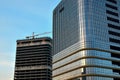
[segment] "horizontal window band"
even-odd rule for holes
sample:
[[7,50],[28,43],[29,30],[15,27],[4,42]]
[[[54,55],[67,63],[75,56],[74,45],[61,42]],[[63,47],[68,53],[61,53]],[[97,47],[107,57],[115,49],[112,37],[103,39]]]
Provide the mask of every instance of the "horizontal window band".
[[117,39],[109,38],[110,43],[111,42],[120,44],[120,40]]
[[114,53],[118,53],[119,54],[118,52],[108,50],[104,50],[96,48],[85,48],[78,50],[72,53],[71,54],[64,57],[54,62],[52,62],[52,64],[56,63],[72,55],[78,52],[82,51],[86,50],[84,51],[89,50],[93,50],[105,52],[112,53],[110,52]]
[[110,45],[110,49],[120,51],[120,47],[116,46]]
[[109,34],[120,37],[120,33],[112,31],[108,31]]
[[67,79],[68,80],[72,80],[79,77],[87,77],[91,76],[98,77],[99,76],[100,77],[111,78],[115,78],[120,79],[120,77],[116,77],[112,75],[113,76],[109,75],[99,74],[83,74],[81,75],[80,73],[80,76],[77,76],[73,78]]
[[[112,61],[119,62],[120,60],[116,60],[111,58],[107,58],[96,56],[86,56],[79,58],[70,62],[60,66],[52,70],[55,70],[65,66],[69,64],[73,63],[82,59],[90,59],[88,58],[97,59],[105,60]],[[113,52],[112,54],[114,54]],[[120,54],[119,53],[119,55],[120,55]]]
[[[53,77],[55,77],[63,74],[68,73],[75,70],[82,68],[93,67],[104,68],[109,69],[113,69],[120,70],[120,68],[111,67],[109,66],[105,66],[93,65],[85,65],[81,66],[77,68],[72,69],[68,71],[66,71],[56,75],[53,75]],[[116,77],[120,78],[120,76],[116,75],[118,76],[110,76],[112,77]],[[81,73],[81,75],[82,75],[82,74]]]
[[111,15],[118,16],[118,13],[113,12],[109,10],[106,10],[106,13]]
[[106,5],[106,7],[116,10],[118,10],[118,8],[116,6],[108,4],[104,4]]
[[120,30],[120,26],[118,26],[108,23],[108,27],[113,28],[119,30]]
[[119,23],[119,19],[116,19],[111,17],[107,17],[107,20],[114,22]]
[[120,60],[120,54],[111,53],[111,57],[119,58]]

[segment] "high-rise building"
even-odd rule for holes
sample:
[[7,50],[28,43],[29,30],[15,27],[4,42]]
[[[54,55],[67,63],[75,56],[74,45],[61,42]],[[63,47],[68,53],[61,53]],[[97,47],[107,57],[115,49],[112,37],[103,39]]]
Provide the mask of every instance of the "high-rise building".
[[16,59],[15,67],[14,80],[52,80],[52,65],[51,50],[51,38],[47,37],[41,37],[41,38],[25,39],[21,40],[17,40],[17,44]]
[[53,15],[53,80],[120,80],[120,0],[62,0],[54,10]]

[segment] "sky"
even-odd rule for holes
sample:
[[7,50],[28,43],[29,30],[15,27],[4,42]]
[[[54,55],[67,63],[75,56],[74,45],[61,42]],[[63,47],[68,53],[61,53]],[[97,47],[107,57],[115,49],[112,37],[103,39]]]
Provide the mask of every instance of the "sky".
[[[16,47],[16,40],[23,39],[25,39],[26,36],[28,36],[32,35],[33,31],[36,34],[38,34],[46,32],[51,32],[52,30],[52,12],[53,10],[56,6],[61,0],[0,0],[0,80],[13,80],[14,76],[14,67],[15,63]],[[41,35],[41,37],[44,36],[50,36],[53,34],[49,34],[45,35]]]

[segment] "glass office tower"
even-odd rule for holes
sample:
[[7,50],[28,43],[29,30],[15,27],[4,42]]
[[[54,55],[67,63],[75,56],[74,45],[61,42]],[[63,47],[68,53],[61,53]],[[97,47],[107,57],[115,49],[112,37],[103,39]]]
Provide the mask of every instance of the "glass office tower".
[[42,37],[42,38],[26,39],[21,40],[17,40],[17,44],[16,57],[15,69],[14,80],[52,80],[52,65],[51,46],[52,48],[51,43],[51,38],[47,37]]
[[62,0],[59,4],[54,10],[53,15],[53,80],[120,80],[120,0]]

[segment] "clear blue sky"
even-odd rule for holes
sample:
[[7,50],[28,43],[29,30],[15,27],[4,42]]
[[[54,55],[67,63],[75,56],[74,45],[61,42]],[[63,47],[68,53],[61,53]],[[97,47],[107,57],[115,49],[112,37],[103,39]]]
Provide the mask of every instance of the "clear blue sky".
[[14,72],[14,67],[16,51],[16,40],[19,39],[24,39],[26,35],[27,36],[32,34],[32,32],[38,33],[49,32],[47,31],[52,31],[52,12],[55,7],[61,0],[0,0],[0,80],[13,80]]

